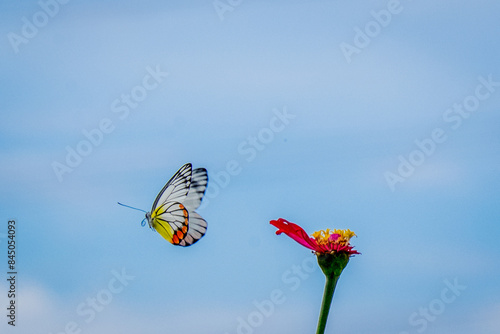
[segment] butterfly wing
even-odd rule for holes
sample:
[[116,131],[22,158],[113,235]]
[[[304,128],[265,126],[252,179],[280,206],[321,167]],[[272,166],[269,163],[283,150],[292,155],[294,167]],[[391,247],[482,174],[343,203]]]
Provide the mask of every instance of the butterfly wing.
[[192,173],[191,185],[186,199],[182,202],[188,210],[189,214],[189,222],[187,236],[178,244],[181,246],[189,246],[195,243],[205,235],[207,228],[207,222],[195,211],[200,205],[208,183],[208,176],[205,168],[196,168]]
[[182,203],[191,211],[197,209],[200,205],[206,189],[208,183],[208,179],[207,170],[204,168],[198,168],[193,170],[191,178],[191,183],[189,191],[187,196]]
[[176,202],[168,202],[159,206],[151,215],[152,226],[161,236],[174,245],[179,245],[180,242],[184,240],[188,232],[189,215],[188,211],[183,204]]
[[176,202],[181,203],[185,199],[188,194],[190,188],[192,172],[192,166],[189,162],[179,169],[165,185],[159,193],[156,198],[153,204],[152,208],[151,213],[155,212],[158,207],[168,202]]
[[189,213],[189,222],[187,234],[180,242],[179,245],[184,247],[189,246],[195,243],[205,235],[207,228],[207,223],[199,214],[194,211]]
[[152,208],[151,215],[152,227],[164,238],[173,244],[186,247],[196,243],[205,234],[207,227],[206,221],[197,213],[194,210],[200,206],[203,197],[208,183],[208,177],[206,169],[200,168],[192,170],[192,165],[190,163],[183,165],[179,170],[165,185],[156,198]]

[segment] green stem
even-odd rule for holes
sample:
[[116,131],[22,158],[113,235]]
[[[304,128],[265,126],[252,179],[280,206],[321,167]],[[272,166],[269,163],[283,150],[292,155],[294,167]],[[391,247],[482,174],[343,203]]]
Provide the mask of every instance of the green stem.
[[329,277],[327,274],[326,278],[325,287],[322,304],[319,318],[317,330],[316,334],[324,334],[328,317],[329,312],[333,297],[336,285],[340,275],[336,276]]

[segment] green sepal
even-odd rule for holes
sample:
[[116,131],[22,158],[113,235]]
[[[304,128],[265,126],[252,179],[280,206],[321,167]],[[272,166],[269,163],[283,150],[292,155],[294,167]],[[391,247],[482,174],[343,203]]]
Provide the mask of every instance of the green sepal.
[[349,261],[349,254],[345,253],[335,253],[331,254],[317,254],[318,263],[323,272],[328,278],[332,278],[339,277]]

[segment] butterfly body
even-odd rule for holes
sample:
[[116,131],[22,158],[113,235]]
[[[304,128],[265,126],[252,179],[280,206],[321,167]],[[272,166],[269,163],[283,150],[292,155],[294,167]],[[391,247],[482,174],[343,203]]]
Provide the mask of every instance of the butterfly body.
[[198,168],[192,171],[192,165],[188,163],[179,169],[175,175],[168,181],[156,197],[150,212],[146,212],[142,225],[144,226],[146,221],[151,229],[157,232],[165,239],[173,244],[186,247],[195,243],[205,235],[207,227],[207,222],[195,211],[200,205],[208,183],[208,176],[205,168]]

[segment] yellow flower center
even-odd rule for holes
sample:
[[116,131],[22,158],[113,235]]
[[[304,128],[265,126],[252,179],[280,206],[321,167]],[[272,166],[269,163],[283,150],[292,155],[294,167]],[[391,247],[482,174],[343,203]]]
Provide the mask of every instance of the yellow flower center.
[[[332,233],[329,229],[325,230],[321,230],[313,233],[312,237],[316,239],[317,243],[320,245],[324,245],[334,243],[343,245],[347,245],[352,237],[356,234],[349,229],[345,230],[335,229]],[[338,235],[338,237],[332,240],[331,237],[333,235]]]

